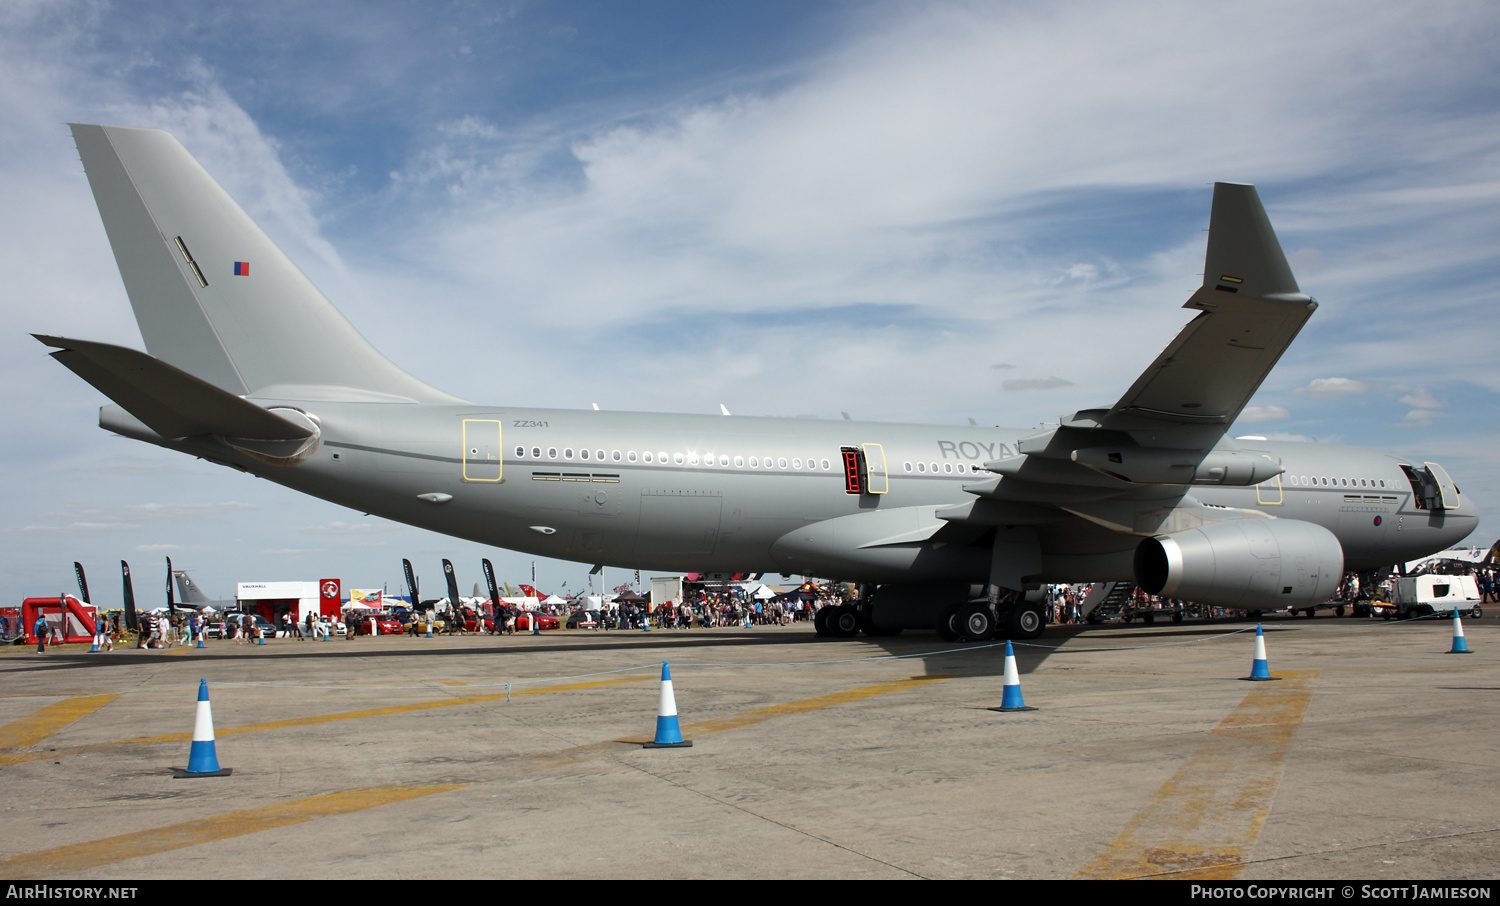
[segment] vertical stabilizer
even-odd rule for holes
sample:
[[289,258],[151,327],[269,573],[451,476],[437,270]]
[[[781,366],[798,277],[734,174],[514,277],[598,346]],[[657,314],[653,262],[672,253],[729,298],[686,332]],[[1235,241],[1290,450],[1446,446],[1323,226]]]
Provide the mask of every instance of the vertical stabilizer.
[[73,124],[72,131],[146,346],[151,355],[231,393],[250,396],[267,387],[292,385],[336,396],[380,395],[433,403],[457,401],[402,371],[369,344],[172,135],[160,130]]

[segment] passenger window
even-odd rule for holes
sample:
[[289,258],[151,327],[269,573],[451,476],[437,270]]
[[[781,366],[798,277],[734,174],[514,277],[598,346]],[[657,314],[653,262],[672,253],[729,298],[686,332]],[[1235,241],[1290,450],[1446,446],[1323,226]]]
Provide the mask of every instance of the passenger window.
[[735,456],[734,459],[734,464],[736,468],[740,468],[744,467],[745,462],[743,456]]
[[541,451],[539,447],[533,447],[530,455],[534,458],[540,458],[541,454]]
[[518,458],[525,458],[525,448],[519,446],[515,448],[515,456]]
[[781,469],[786,469],[788,466],[788,461],[784,458],[778,458],[778,467]]
[[721,454],[719,458],[719,465],[722,467],[727,467],[729,464],[729,456]]
[[757,457],[753,456],[749,458],[749,468],[759,468],[759,461]]
[[557,449],[555,448],[548,448],[548,459],[556,459],[558,454]]
[[643,461],[648,464],[653,462],[653,455],[650,451],[646,451],[643,455]]
[[620,462],[622,457],[621,451],[616,450],[612,452],[611,459],[616,462]]
[[684,455],[681,453],[674,454],[672,459],[675,464],[680,465],[684,463]]
[[792,461],[792,468],[801,470],[802,466],[802,460],[799,458],[794,458]]
[[825,471],[831,470],[831,462],[827,459],[821,459],[821,468]]
[[563,452],[563,458],[569,460],[573,459],[574,453],[573,448],[565,448]]
[[586,449],[581,449],[579,452],[581,460],[589,460],[589,451]]
[[699,458],[697,454],[690,454],[688,459],[689,465],[698,465],[699,461]]
[[917,465],[918,471],[925,473],[926,469],[926,464],[918,461]]
[[[628,461],[632,463],[636,462],[637,458],[637,452],[632,450],[628,452],[627,457]],[[649,452],[647,455],[649,456]]]
[[908,461],[904,463],[904,471],[909,472],[913,472],[913,466],[911,462]]

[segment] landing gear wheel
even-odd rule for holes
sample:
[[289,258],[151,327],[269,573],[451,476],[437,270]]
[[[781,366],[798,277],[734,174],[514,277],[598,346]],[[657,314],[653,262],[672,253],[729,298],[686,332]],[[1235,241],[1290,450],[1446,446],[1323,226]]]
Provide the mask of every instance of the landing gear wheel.
[[1316,614],[1316,608],[1307,608],[1304,612],[1307,618],[1311,619],[1315,618]]
[[1041,637],[1045,624],[1044,617],[1039,605],[1021,601],[1011,607],[1007,618],[1009,638],[1017,640],[1029,640]]
[[1337,605],[1334,609],[1335,617],[1343,617],[1345,614],[1345,609],[1344,605]]
[[983,641],[992,637],[995,631],[996,623],[994,615],[987,604],[979,603],[969,603],[960,608],[950,620],[950,625],[960,639]]
[[816,634],[821,637],[825,637],[830,635],[828,627],[828,618],[830,614],[831,608],[826,607],[816,610],[813,621]]
[[942,612],[935,622],[934,628],[941,641],[952,642],[958,640],[958,632],[953,628],[952,623],[957,614],[956,609]]
[[1177,611],[1172,614],[1172,622],[1175,624],[1181,624],[1184,619],[1184,615],[1181,611]]
[[828,629],[831,636],[838,638],[852,638],[858,634],[860,622],[860,617],[855,608],[846,606],[835,607],[827,622]]

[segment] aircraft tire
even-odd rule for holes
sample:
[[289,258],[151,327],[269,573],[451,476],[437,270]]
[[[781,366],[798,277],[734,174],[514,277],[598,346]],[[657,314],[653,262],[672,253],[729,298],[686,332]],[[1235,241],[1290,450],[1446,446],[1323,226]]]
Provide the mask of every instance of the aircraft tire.
[[1304,612],[1308,619],[1312,619],[1316,617],[1316,608],[1307,608]]
[[829,635],[838,638],[852,638],[857,635],[860,627],[860,617],[855,608],[847,606],[841,606],[834,609],[827,622]]
[[1338,617],[1343,617],[1345,614],[1345,607],[1342,605],[1338,605],[1334,608],[1335,616]]
[[1039,606],[1028,602],[1019,602],[1011,607],[1007,619],[1009,631],[1007,636],[1014,640],[1028,640],[1040,637],[1045,629],[1045,618]]
[[957,613],[956,609],[943,611],[937,619],[934,627],[937,634],[942,641],[951,642],[958,640],[958,634],[952,626],[952,621]]
[[1185,618],[1181,611],[1177,611],[1172,614],[1172,622],[1175,624],[1181,624]]
[[996,621],[993,613],[987,604],[969,603],[959,608],[950,619],[950,628],[956,633],[959,640],[983,641],[993,637],[996,627]]
[[826,637],[830,635],[828,628],[828,617],[830,613],[830,608],[824,607],[816,611],[813,620],[816,634],[821,637]]

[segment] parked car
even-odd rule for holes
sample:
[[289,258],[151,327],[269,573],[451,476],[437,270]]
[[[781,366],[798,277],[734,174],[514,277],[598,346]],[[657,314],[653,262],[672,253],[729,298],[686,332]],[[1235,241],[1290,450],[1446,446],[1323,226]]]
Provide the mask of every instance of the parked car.
[[566,621],[566,629],[596,629],[601,626],[598,611],[580,610],[570,613]]
[[[225,622],[232,619],[238,629],[242,627],[241,615],[228,615],[224,621],[210,623],[205,630],[205,637],[212,639],[223,639],[227,637],[225,629]],[[277,628],[263,617],[259,615],[253,615],[253,622],[265,638],[275,638],[277,634]]]
[[557,618],[551,615],[533,612],[527,612],[523,611],[517,615],[516,626],[516,631],[531,631],[532,626],[531,620],[536,619],[540,630],[558,629],[560,624]]
[[380,635],[399,635],[405,630],[400,622],[389,614],[381,613],[372,613],[350,618],[354,625],[356,635],[374,635],[378,625]]

